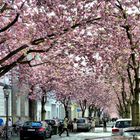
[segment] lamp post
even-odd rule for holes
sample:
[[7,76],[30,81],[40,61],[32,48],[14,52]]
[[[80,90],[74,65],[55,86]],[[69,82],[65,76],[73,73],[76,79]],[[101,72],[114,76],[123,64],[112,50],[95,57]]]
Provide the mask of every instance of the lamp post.
[[9,92],[9,87],[6,83],[3,88],[4,96],[6,100],[6,137],[5,135],[6,140],[8,140],[8,101],[10,90]]

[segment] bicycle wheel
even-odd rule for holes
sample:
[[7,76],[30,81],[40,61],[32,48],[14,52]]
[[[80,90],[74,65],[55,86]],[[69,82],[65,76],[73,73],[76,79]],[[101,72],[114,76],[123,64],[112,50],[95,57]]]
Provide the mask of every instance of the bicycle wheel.
[[4,129],[1,134],[1,136],[2,140],[6,140],[6,131]]

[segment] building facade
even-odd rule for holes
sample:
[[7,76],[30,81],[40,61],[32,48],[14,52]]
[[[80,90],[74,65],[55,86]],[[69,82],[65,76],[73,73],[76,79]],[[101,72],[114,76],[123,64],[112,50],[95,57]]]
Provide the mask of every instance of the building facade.
[[[60,102],[56,102],[56,100],[55,99],[47,98],[47,101],[45,106],[46,114],[45,120],[46,119],[51,119],[56,118],[63,119],[65,115],[64,107],[63,106]],[[37,120],[40,121],[41,119],[41,102],[39,101],[37,101]]]
[[[6,100],[4,96],[4,92],[3,89],[5,84],[6,84],[10,87],[10,85],[9,78],[6,76],[5,76],[1,78],[0,81],[0,119],[1,117],[4,121],[5,124],[6,118]],[[11,88],[10,91],[10,92],[8,100],[8,115],[11,119],[12,117],[12,96],[11,92],[12,94],[11,90]]]

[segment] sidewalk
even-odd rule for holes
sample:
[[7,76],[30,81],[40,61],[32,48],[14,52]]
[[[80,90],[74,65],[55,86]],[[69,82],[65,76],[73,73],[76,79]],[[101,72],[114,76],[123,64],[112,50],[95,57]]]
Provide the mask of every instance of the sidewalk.
[[83,132],[75,135],[78,137],[79,136],[83,136],[92,138],[105,137],[110,137],[112,133],[111,132],[111,128],[109,127],[107,127],[107,131],[105,132],[104,132],[102,127],[96,127],[95,130],[95,132],[89,132],[87,133]]

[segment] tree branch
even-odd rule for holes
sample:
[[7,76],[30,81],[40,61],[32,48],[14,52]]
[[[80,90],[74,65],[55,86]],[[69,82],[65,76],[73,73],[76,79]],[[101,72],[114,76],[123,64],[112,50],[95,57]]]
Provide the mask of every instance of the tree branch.
[[[35,52],[45,53],[49,51],[53,46],[49,47],[48,49],[44,50],[29,50],[25,53],[27,54],[22,54],[18,59],[9,65],[8,65],[1,67],[0,68],[0,77],[9,71],[14,67],[18,65],[16,64],[22,64],[22,62],[24,62],[25,65],[25,63],[29,64],[30,61],[22,61],[24,60],[25,57],[26,59],[26,55],[30,53]],[[14,51],[1,60],[0,62],[4,62],[4,60],[6,60],[13,56],[15,53],[16,52],[18,52],[28,47],[28,45],[23,45],[23,46]]]
[[0,33],[5,31],[15,24],[18,20],[20,14],[18,12],[14,20],[6,26],[0,29]]
[[7,73],[9,71],[13,68],[18,65],[18,62],[22,61],[26,56],[25,55],[21,55],[17,60],[18,61],[15,61],[12,63],[8,65],[4,66],[0,68],[0,77]]
[[6,10],[7,4],[8,3],[4,3],[1,9],[0,8],[0,13],[2,13]]
[[86,24],[93,23],[91,22],[96,21],[100,19],[101,19],[101,17],[97,17],[92,19],[90,17],[88,20],[80,22],[81,23],[76,23],[70,27],[68,28],[62,29],[64,30],[60,33],[54,33],[50,34],[43,38],[43,37],[36,39],[32,41],[31,42],[32,45],[37,45],[45,41],[46,38],[52,39],[57,35],[61,36],[62,35],[71,30],[71,29],[74,30],[76,28]]
[[4,37],[0,39],[0,44],[4,43],[6,40],[6,38]]
[[9,59],[16,54],[21,51],[24,50],[24,49],[29,47],[29,46],[25,44],[26,45],[24,45],[19,48],[18,48],[10,53],[6,56],[0,60],[0,64],[5,63],[3,62]]

